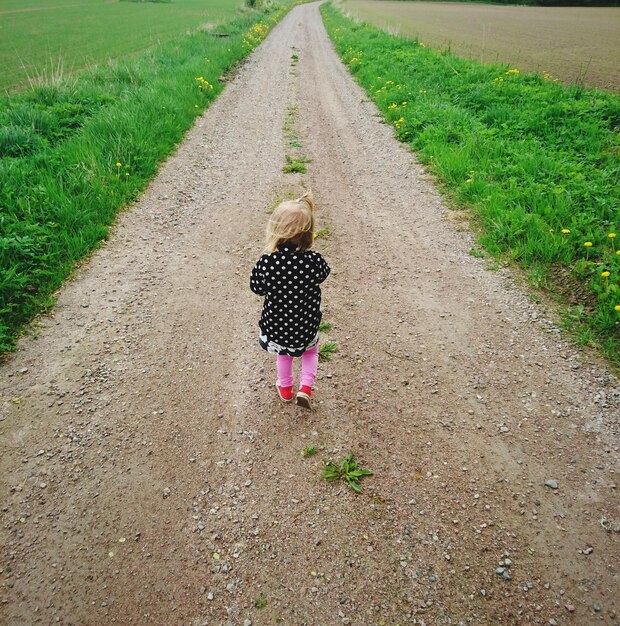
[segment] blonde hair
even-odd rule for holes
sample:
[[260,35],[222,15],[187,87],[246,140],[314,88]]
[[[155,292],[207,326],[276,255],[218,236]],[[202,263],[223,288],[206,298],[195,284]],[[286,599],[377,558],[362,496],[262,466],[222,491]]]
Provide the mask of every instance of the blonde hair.
[[310,249],[313,243],[314,223],[314,204],[311,191],[307,191],[299,199],[281,202],[271,215],[266,228],[266,243],[265,252],[270,253],[276,251],[281,244],[288,243],[295,245],[298,251],[304,251]]

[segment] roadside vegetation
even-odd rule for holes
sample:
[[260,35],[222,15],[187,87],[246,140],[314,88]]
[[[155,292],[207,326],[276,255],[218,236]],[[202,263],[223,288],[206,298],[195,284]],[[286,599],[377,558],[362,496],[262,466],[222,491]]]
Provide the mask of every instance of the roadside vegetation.
[[616,362],[620,357],[620,144],[620,98],[610,93],[576,86],[564,87],[549,77],[521,73],[518,68],[485,65],[424,47],[421,43],[392,36],[369,25],[353,22],[329,4],[321,8],[328,31],[345,64],[379,107],[401,141],[406,142],[433,173],[454,205],[469,208],[481,242],[498,260],[520,264],[537,286],[546,288],[565,302],[565,319],[582,343],[597,342]]
[[118,211],[138,196],[158,170],[160,162],[170,154],[197,117],[221,91],[230,71],[264,39],[271,27],[281,19],[290,6],[272,5],[260,11],[246,9],[236,18],[220,26],[216,34],[202,30],[178,38],[133,59],[91,68],[75,78],[43,82],[20,94],[0,99],[0,352],[12,349],[20,326],[53,303],[53,294],[80,259],[105,239]]

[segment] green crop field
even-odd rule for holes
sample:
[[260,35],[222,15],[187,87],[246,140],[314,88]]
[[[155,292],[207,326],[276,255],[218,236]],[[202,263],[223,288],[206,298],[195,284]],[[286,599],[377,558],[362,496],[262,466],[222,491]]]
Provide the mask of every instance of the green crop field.
[[375,0],[345,0],[343,6],[347,12],[391,33],[418,39],[434,49],[450,49],[453,53],[487,63],[507,63],[523,71],[546,72],[569,84],[582,80],[585,84],[620,92],[620,7],[556,7],[502,6],[478,3]]
[[167,2],[137,2],[113,0],[0,0],[0,92],[18,90],[28,85],[28,78],[47,74],[48,78],[59,73],[66,75],[111,58],[123,58],[180,35],[189,29],[208,28],[233,16],[242,3],[241,0],[171,0]]

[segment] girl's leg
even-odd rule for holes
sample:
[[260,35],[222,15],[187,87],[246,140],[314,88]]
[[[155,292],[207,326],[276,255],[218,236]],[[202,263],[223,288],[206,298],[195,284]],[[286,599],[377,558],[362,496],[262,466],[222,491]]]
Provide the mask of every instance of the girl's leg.
[[278,385],[285,388],[293,386],[293,357],[284,355],[278,355],[276,358],[277,380]]
[[301,377],[300,382],[301,386],[306,386],[313,388],[315,383],[318,367],[319,354],[318,350],[319,348],[318,344],[316,346],[304,352],[301,358]]

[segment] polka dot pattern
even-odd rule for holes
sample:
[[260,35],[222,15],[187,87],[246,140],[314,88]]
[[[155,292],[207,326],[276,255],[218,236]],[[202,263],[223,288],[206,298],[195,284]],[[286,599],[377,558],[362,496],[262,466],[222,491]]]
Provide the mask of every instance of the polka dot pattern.
[[262,314],[259,323],[261,333],[260,342],[262,347],[270,352],[274,351],[273,346],[277,346],[277,353],[292,356],[299,356],[315,342],[322,314],[320,309],[321,301],[321,291],[319,285],[326,279],[330,272],[330,268],[320,253],[313,251],[298,252],[292,244],[283,244],[274,253],[262,255],[253,269],[250,280],[250,288],[256,294],[265,297]]

